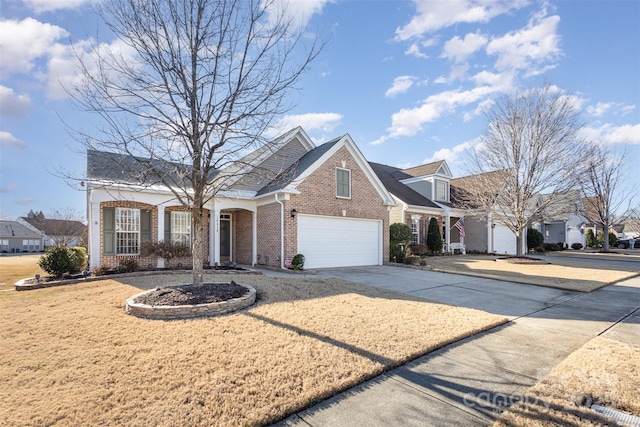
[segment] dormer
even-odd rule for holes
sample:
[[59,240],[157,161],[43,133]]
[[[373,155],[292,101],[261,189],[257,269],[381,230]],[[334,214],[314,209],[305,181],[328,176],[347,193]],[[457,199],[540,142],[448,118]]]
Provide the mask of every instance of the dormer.
[[452,174],[445,160],[435,162],[403,170],[404,173],[412,177],[401,180],[401,182],[432,201],[443,203],[450,203],[450,182]]

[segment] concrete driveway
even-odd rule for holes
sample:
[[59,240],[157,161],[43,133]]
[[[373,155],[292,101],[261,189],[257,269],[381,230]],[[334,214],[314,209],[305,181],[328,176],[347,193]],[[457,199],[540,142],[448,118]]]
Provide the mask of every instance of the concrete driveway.
[[583,293],[535,286],[453,274],[435,272],[397,266],[372,266],[370,267],[354,267],[317,270],[316,277],[334,277],[349,281],[388,289],[417,296],[434,301],[481,310],[502,315],[511,319],[531,314],[562,302],[568,301]]
[[[392,425],[415,426],[487,426],[492,424],[503,409],[520,397],[558,363],[595,336],[601,335],[640,347],[640,276],[608,286],[588,294],[458,275],[391,266],[320,269],[314,277],[333,277],[419,296],[428,299],[503,315],[511,320],[506,324],[463,340],[426,355],[281,421],[279,426],[387,426]],[[280,275],[284,273],[269,272],[265,275]]]

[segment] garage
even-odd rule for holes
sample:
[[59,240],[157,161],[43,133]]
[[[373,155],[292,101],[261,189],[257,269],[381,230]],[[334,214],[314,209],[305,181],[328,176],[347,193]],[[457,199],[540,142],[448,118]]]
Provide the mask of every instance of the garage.
[[497,254],[516,254],[517,252],[516,236],[507,226],[500,224],[496,223],[493,229],[493,252]]
[[297,220],[298,227],[297,232],[298,238],[297,243],[298,253],[305,255],[305,268],[309,269],[314,268],[377,265],[382,265],[382,221],[325,216],[305,215],[299,214]]

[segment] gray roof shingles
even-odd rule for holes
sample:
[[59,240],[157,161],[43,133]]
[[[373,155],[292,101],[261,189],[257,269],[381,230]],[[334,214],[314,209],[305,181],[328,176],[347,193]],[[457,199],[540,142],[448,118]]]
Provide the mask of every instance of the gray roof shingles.
[[406,173],[401,169],[377,163],[369,162],[370,165],[380,180],[390,193],[409,205],[429,207],[432,208],[442,208],[432,201],[401,182],[399,181],[403,179],[411,178],[412,176]]

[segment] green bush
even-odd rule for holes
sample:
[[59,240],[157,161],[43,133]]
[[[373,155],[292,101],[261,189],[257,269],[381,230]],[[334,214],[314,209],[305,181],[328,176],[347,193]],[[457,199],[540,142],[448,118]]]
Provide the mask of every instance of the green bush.
[[595,248],[597,246],[597,242],[593,229],[589,229],[587,232],[586,237],[586,246],[589,247]]
[[578,242],[571,244],[571,248],[575,250],[579,250],[582,249],[583,245],[580,243],[576,243]]
[[558,244],[554,243],[544,243],[543,248],[544,246],[544,250],[548,252],[551,251],[558,251],[562,250],[562,246]]
[[80,259],[76,251],[71,249],[64,245],[59,245],[48,248],[44,255],[40,259],[38,263],[41,269],[57,278],[61,277],[66,273],[72,274],[77,273],[82,270],[86,259]]
[[[617,236],[615,233],[609,232],[608,236],[609,238],[609,247],[612,247],[616,245],[618,238],[617,240]],[[600,247],[604,247],[604,234],[601,230],[599,233],[598,231],[598,236],[597,240]]]
[[293,257],[291,265],[294,270],[302,270],[304,266],[305,258],[303,254],[297,254]]
[[87,251],[86,247],[80,246],[75,246],[70,248],[74,253],[76,262],[73,269],[74,272],[79,272],[84,270],[87,266]]
[[529,250],[538,248],[542,246],[544,242],[544,238],[542,233],[536,229],[532,228],[527,228],[527,247]]
[[403,223],[395,223],[390,226],[390,252],[392,259],[400,263],[404,261],[407,246],[413,237],[411,229],[409,226]]
[[437,219],[434,217],[432,217],[429,223],[427,235],[427,246],[434,254],[442,252],[443,244],[440,229]]

